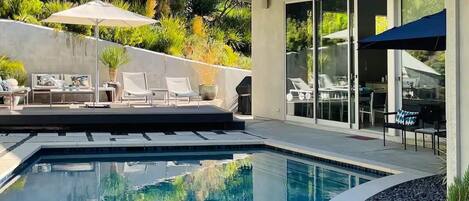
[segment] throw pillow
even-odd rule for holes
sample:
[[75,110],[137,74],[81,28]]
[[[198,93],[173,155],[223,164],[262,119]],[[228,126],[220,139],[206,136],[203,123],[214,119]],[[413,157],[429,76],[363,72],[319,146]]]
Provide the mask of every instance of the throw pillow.
[[5,80],[4,80],[0,82],[0,85],[4,92],[5,91],[10,91],[10,88],[8,84]]
[[409,126],[415,125],[417,121],[417,117],[416,116],[410,117],[405,118],[405,116],[412,115],[416,115],[419,113],[417,112],[412,112],[404,110],[398,110],[398,111],[396,115],[396,123],[399,124]]

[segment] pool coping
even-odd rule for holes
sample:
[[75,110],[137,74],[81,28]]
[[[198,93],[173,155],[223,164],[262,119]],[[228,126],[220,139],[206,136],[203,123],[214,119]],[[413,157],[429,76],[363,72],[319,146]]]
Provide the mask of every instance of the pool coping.
[[31,143],[24,143],[1,157],[0,158],[0,184],[4,185],[15,175],[15,170],[21,166],[27,160],[43,149],[91,148],[126,148],[137,147],[142,148],[146,147],[150,148],[161,147],[179,147],[202,146],[244,146],[255,145],[264,146],[268,148],[280,149],[316,158],[320,158],[373,170],[389,173],[391,175],[379,178],[353,188],[342,193],[333,198],[332,201],[350,200],[352,198],[355,200],[365,200],[382,191],[399,184],[412,180],[432,175],[434,174],[421,171],[359,158],[344,155],[313,148],[270,139],[261,139],[257,140],[222,140],[200,141],[166,141],[162,142],[154,141],[118,141],[104,142],[100,141],[96,142],[59,142]]

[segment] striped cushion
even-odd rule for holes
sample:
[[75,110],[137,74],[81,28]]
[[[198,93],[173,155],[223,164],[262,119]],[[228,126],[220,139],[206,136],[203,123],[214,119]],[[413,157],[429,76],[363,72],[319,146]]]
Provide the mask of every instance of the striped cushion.
[[397,114],[396,115],[396,123],[399,124],[409,126],[415,125],[417,120],[417,117],[409,117],[405,119],[404,117],[410,115],[416,115],[419,113],[417,112],[413,112],[402,110],[398,110]]

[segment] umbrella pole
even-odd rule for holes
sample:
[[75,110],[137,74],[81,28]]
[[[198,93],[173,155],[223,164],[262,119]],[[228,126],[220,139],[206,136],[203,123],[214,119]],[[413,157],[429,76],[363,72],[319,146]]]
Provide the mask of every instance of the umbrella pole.
[[96,48],[96,58],[95,75],[95,104],[98,103],[99,103],[99,73],[98,62],[99,44],[98,46],[99,40],[99,27],[98,20],[96,21],[95,30]]

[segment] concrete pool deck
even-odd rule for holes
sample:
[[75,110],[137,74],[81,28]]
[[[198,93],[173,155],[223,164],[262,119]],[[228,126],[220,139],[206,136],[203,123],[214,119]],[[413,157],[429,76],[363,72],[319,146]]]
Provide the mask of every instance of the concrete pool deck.
[[[190,146],[237,145],[263,145],[307,155],[341,162],[390,173],[394,175],[371,181],[357,188],[344,192],[346,200],[352,196],[356,198],[366,198],[396,184],[430,175],[437,174],[441,163],[437,156],[433,155],[431,149],[424,149],[420,147],[418,152],[414,151],[412,147],[405,151],[400,143],[390,142],[387,147],[382,147],[382,140],[378,139],[378,135],[364,138],[353,134],[345,130],[341,131],[324,128],[312,128],[289,124],[278,121],[249,120],[246,131],[216,131],[212,132],[202,131],[151,133],[129,133],[125,134],[97,133],[74,133],[0,134],[0,184],[13,175],[14,170],[26,160],[40,150],[46,148],[126,147]],[[337,196],[338,200],[343,196]]]

